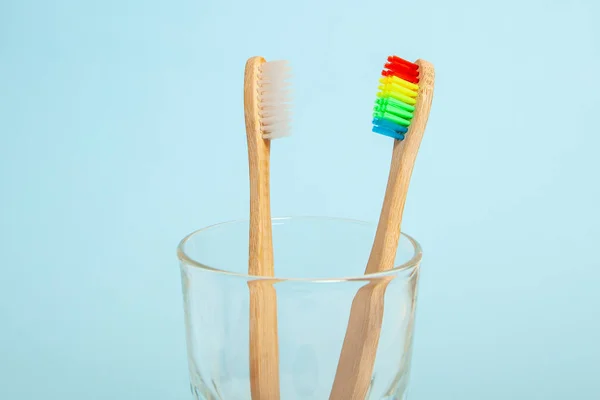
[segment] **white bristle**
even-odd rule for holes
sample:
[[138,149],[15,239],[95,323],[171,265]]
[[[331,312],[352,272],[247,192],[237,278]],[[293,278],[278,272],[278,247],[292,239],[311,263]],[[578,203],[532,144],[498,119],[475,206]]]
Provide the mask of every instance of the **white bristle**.
[[259,68],[258,87],[259,113],[262,133],[264,139],[274,139],[284,137],[290,135],[291,110],[291,84],[289,80],[291,76],[291,69],[287,61],[281,59],[280,61],[264,62]]

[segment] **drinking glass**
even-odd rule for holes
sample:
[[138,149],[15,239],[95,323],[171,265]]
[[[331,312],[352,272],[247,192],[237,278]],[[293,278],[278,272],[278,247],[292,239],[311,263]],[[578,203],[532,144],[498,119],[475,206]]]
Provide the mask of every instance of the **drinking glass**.
[[235,221],[215,225],[193,232],[182,240],[178,248],[183,290],[189,372],[193,398],[205,400],[267,400],[251,398],[249,346],[250,306],[249,282],[262,281],[276,288],[280,400],[329,399],[346,333],[357,328],[348,323],[354,298],[367,285],[382,287],[383,314],[370,383],[365,400],[405,399],[409,377],[419,270],[422,254],[420,245],[408,235],[402,234],[398,247],[394,268],[382,273],[364,275],[376,228],[375,224],[346,219],[323,217],[292,217],[272,219],[275,277],[260,277],[247,275],[249,221]]

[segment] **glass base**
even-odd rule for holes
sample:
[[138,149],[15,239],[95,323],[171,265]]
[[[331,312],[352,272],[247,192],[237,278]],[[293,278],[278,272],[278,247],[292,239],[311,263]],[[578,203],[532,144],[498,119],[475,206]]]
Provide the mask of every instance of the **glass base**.
[[[228,399],[215,395],[209,390],[206,388],[199,388],[190,383],[191,392],[194,400],[241,400],[239,399]],[[405,390],[404,393],[398,393],[383,397],[378,400],[407,400],[408,398]],[[302,400],[307,399],[306,397],[302,396]],[[376,400],[368,398],[365,400]],[[313,399],[316,400],[322,400],[320,399]]]

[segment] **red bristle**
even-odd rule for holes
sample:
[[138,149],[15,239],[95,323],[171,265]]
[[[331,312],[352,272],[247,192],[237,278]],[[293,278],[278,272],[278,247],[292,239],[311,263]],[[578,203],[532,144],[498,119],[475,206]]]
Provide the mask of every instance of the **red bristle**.
[[397,56],[393,55],[388,57],[388,61],[395,64],[401,64],[407,67],[412,70],[418,70],[418,65],[403,59]]
[[419,81],[419,68],[417,64],[412,63],[397,56],[393,55],[388,57],[388,61],[383,68],[385,68],[382,72],[382,76],[396,76],[409,82],[417,84]]
[[[399,70],[385,69],[381,72],[383,76],[396,76],[399,78],[404,79],[404,80],[418,85],[419,81],[418,75],[416,76],[412,74],[408,74],[407,71]],[[386,67],[387,69],[387,65],[386,63]]]
[[390,63],[389,62],[385,64],[385,68],[389,69],[389,70],[401,72],[407,75],[411,76],[415,76],[415,77],[419,75],[419,71],[411,69],[408,67],[404,65],[392,63]]

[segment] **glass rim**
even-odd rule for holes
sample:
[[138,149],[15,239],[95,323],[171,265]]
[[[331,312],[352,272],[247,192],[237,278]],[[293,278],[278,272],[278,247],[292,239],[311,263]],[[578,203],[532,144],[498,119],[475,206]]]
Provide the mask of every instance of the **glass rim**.
[[[355,281],[363,281],[392,276],[413,268],[418,268],[422,259],[422,249],[419,243],[411,236],[401,231],[401,236],[407,239],[413,248],[413,256],[407,261],[386,271],[366,274],[356,276],[312,278],[278,277],[270,277],[246,274],[209,266],[190,257],[185,251],[185,246],[192,237],[212,229],[235,224],[244,223],[248,223],[249,219],[237,219],[218,223],[207,226],[194,231],[185,236],[180,242],[177,247],[177,257],[181,263],[209,272],[251,280],[263,280],[281,282],[296,282],[329,283]],[[348,218],[321,216],[286,216],[284,217],[275,217],[271,219],[272,223],[278,221],[301,220],[335,220],[335,221],[356,223],[366,225],[376,226],[375,223],[366,221]]]

